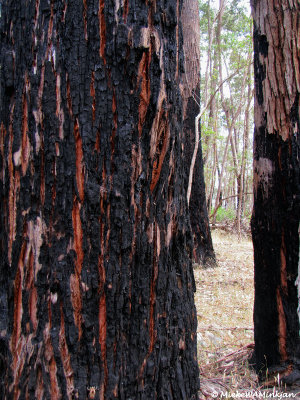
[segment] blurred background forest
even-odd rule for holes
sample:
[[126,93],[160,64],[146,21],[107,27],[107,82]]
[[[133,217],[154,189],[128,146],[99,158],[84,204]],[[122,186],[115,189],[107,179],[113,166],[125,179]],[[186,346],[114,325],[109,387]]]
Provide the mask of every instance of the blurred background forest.
[[244,229],[248,230],[253,201],[252,186],[253,111],[253,62],[252,21],[250,11],[250,6],[247,2],[239,0],[221,0],[217,1],[199,0],[201,39],[201,97],[200,102],[202,106],[201,135],[206,187],[207,202],[210,219],[213,224],[220,223],[232,224],[239,234]]

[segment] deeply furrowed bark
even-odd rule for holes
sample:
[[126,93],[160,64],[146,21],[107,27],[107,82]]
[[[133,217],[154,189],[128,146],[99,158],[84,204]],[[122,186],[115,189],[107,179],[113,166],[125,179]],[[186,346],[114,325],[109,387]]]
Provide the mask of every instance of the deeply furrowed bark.
[[295,285],[297,274],[299,243],[298,234],[300,194],[299,169],[299,148],[300,144],[299,133],[300,124],[299,117],[299,96],[300,92],[299,53],[300,46],[299,39],[300,27],[299,23],[300,7],[299,2],[285,0],[280,2],[261,0],[251,2],[254,21],[254,35],[255,107],[254,160],[254,207],[252,221],[252,231],[254,246],[255,272],[255,301],[254,312],[256,365],[258,371],[280,364],[287,365],[292,364],[299,365],[299,321],[297,315],[297,291]]
[[180,21],[181,1],[132,2],[92,1],[23,1],[16,2],[2,1],[0,161],[1,227],[0,301],[1,399],[69,399],[73,398],[124,399],[196,399],[199,383],[196,350],[196,312],[193,299],[195,287],[190,257],[192,241],[189,226],[186,197],[184,155],[182,151],[183,133],[182,99],[179,86],[183,69],[182,37]]

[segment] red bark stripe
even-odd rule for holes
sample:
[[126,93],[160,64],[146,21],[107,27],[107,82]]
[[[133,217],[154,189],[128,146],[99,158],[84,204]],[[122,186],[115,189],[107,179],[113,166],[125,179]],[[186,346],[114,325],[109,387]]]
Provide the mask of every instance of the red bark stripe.
[[287,337],[287,333],[286,318],[284,311],[282,299],[280,291],[280,290],[279,286],[276,290],[277,307],[278,313],[278,325],[279,323],[278,329],[279,351],[281,357],[281,361],[285,362],[288,358],[286,346]]
[[150,188],[151,192],[154,192],[153,191],[156,186],[159,179],[162,167],[169,143],[169,138],[170,134],[168,125],[167,120],[168,120],[168,116],[166,114],[166,120],[162,121],[162,125],[160,128],[160,133],[158,136],[156,144],[157,151],[159,151],[159,145],[160,141],[162,141],[162,145],[160,153],[156,156],[158,157],[154,162],[153,167],[152,178]]
[[124,0],[123,16],[124,21],[126,24],[127,20],[127,19],[129,11],[129,0]]
[[[26,94],[26,87],[27,83],[26,81],[25,83],[23,95],[22,114],[22,142],[21,147],[22,159],[21,163],[22,167],[22,175],[24,176],[26,173],[28,165],[30,152],[30,144],[28,136],[28,106]],[[27,81],[27,75],[25,79]]]
[[139,116],[138,129],[140,138],[142,134],[142,129],[145,121],[146,115],[150,101],[151,90],[150,87],[150,76],[149,69],[150,71],[151,53],[151,46],[148,51],[145,51],[140,62],[138,72],[138,80],[137,78],[138,86],[141,81],[140,101],[139,106]]
[[68,348],[66,340],[64,316],[62,302],[60,305],[60,313],[61,321],[59,337],[59,344],[61,351],[62,360],[64,373],[67,385],[67,393],[69,397],[71,397],[74,386],[73,377],[73,372],[71,364],[70,354]]
[[84,29],[84,34],[86,42],[88,40],[87,27],[87,1],[85,0],[83,0],[83,13]]
[[80,135],[78,121],[76,117],[74,125],[74,127],[75,149],[76,147],[76,177],[77,187],[79,194],[80,201],[83,202],[84,198],[84,173],[83,160],[83,156],[82,139]]
[[99,52],[100,56],[103,60],[104,64],[106,64],[105,54],[106,34],[106,27],[104,10],[105,4],[105,0],[99,0],[99,9],[98,13],[100,32],[100,45]]

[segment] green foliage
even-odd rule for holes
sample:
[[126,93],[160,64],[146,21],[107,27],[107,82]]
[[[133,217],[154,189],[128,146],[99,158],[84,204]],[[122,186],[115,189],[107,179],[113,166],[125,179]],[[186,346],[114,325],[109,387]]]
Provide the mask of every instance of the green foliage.
[[230,208],[228,208],[220,207],[217,212],[216,217],[216,222],[220,223],[223,222],[228,221],[232,221],[235,219],[236,213],[234,209]]
[[[201,142],[203,154],[207,196],[210,200],[215,197],[220,181],[224,197],[230,193],[237,193],[237,176],[243,171],[246,184],[245,191],[251,191],[252,162],[251,158],[253,115],[252,117],[253,103],[248,104],[252,97],[251,90],[253,83],[252,55],[253,51],[252,34],[253,27],[249,7],[247,8],[245,0],[227,0],[221,13],[219,11],[220,1],[206,0],[199,0],[201,63],[201,108],[209,104],[201,119]],[[236,198],[228,200],[228,205],[231,209],[219,208],[216,220],[230,219],[235,218],[234,205]],[[244,209],[251,208],[251,200],[246,197]],[[231,142],[227,142],[230,127],[234,127]],[[215,95],[212,101],[210,96]]]

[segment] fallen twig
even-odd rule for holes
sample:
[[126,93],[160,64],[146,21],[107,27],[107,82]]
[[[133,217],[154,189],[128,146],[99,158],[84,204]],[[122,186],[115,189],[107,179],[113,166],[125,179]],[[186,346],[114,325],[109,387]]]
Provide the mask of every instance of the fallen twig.
[[251,327],[233,327],[225,328],[207,327],[197,328],[197,333],[199,333],[203,331],[224,331],[231,330],[229,331],[242,330],[252,330],[255,328]]

